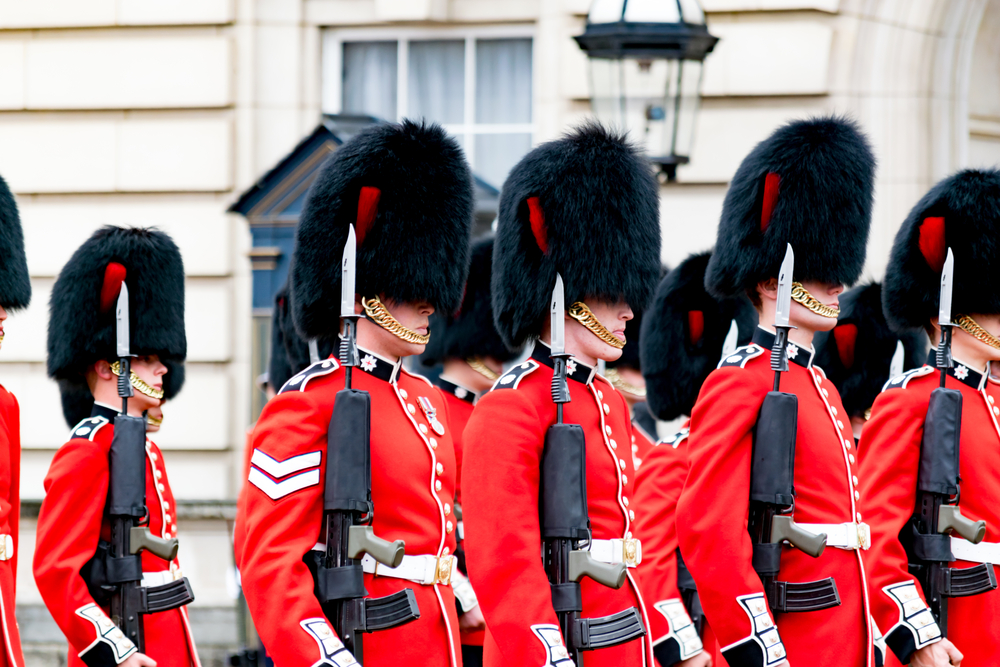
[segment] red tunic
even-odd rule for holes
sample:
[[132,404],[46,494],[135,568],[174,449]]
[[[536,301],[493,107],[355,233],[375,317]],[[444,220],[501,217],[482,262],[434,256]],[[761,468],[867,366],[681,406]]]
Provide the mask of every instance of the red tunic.
[[[902,661],[907,661],[914,650],[939,640],[940,631],[926,607],[922,591],[907,569],[907,556],[897,536],[913,514],[916,504],[916,485],[923,428],[931,392],[940,384],[940,375],[930,364],[890,380],[875,402],[870,419],[865,425],[859,445],[864,483],[862,493],[871,500],[866,519],[872,524],[873,547],[881,557],[871,565],[870,586],[874,619],[885,634],[887,644]],[[960,439],[961,510],[967,518],[987,521],[986,543],[1000,543],[1000,443],[1000,387],[983,373],[957,360],[955,368],[950,371],[945,386],[962,391],[963,403]],[[996,664],[1000,654],[1000,589],[974,596],[948,599],[948,637],[965,656],[965,665]],[[950,567],[965,568],[979,564],[958,558]]]
[[[865,570],[861,551],[828,547],[818,560],[788,546],[782,550],[779,580],[804,583],[830,577],[834,578],[842,605],[821,611],[779,614],[773,618],[764,598],[762,582],[752,567],[752,542],[746,528],[749,503],[749,479],[754,427],[765,395],[772,387],[774,375],[770,368],[771,333],[758,328],[752,343],[724,359],[703,385],[692,414],[689,441],[689,472],[677,509],[680,550],[696,582],[703,607],[730,665],[774,665],[782,661],[785,653],[792,665],[835,665],[851,667],[874,664]],[[861,521],[853,434],[835,386],[811,363],[813,351],[789,344],[789,371],[782,375],[781,390],[798,396],[797,437],[794,476],[796,495],[795,520],[802,524],[839,524]]]
[[[262,412],[253,434],[253,452],[240,523],[243,528],[240,569],[244,594],[262,640],[277,667],[309,667],[322,660],[345,660],[342,646],[333,633],[313,592],[313,578],[302,558],[312,549],[325,549],[321,532],[328,428],[337,391],[344,389],[344,371],[333,358],[318,362],[291,378]],[[400,365],[360,349],[361,365],[353,370],[353,387],[371,394],[371,472],[375,535],[387,540],[405,539],[407,556],[452,557],[457,543],[453,509],[457,468],[452,439],[440,393],[424,378],[407,373]],[[458,619],[450,585],[424,584],[388,576],[365,574],[364,585],[371,597],[382,597],[407,588],[413,589],[421,613],[418,621],[364,636],[364,667],[415,665],[430,667],[459,667]],[[424,410],[442,410],[439,417]]]
[[[462,434],[472,414],[477,396],[473,391],[440,377],[436,383],[446,405],[456,455],[458,472],[455,504],[457,508],[462,508],[461,477],[463,458]],[[475,595],[469,582],[455,585],[456,596],[465,608],[467,603],[470,609],[474,607]],[[461,631],[460,636],[461,644],[471,646],[483,646],[485,638],[485,629],[471,632]],[[464,529],[463,521],[458,521],[459,559],[461,569],[467,577],[467,570],[462,544]]]
[[[108,610],[97,605],[80,574],[81,568],[94,556],[99,540],[110,541],[110,522],[104,515],[109,479],[108,457],[113,436],[115,409],[96,403],[91,417],[74,426],[70,440],[57,451],[44,482],[45,494],[38,520],[33,571],[40,594],[69,643],[69,665],[115,665],[135,652],[135,646],[116,629],[109,631]],[[144,616],[145,653],[157,662],[158,667],[200,667],[186,611],[182,608]],[[151,534],[165,538],[177,536],[175,502],[167,477],[162,453],[154,443],[146,439],[146,496]],[[182,576],[177,560],[166,561],[144,550],[141,555],[143,574],[149,584],[157,586]]]
[[642,508],[643,559],[640,568],[643,596],[650,607],[650,631],[656,657],[661,667],[669,667],[679,661],[696,655],[704,649],[711,653],[714,665],[724,665],[719,647],[706,623],[702,641],[688,629],[691,623],[678,588],[677,532],[674,519],[677,505],[687,474],[687,449],[688,423],[678,433],[655,444],[648,452],[636,481],[635,504]]
[[[549,391],[553,374],[547,346],[537,342],[532,358],[503,375],[488,394],[481,398],[465,431],[464,494],[466,511],[466,542],[470,571],[488,625],[484,663],[491,667],[521,667],[567,663],[561,651],[546,644],[542,637],[558,635],[558,621],[552,605],[549,583],[540,557],[541,545],[538,509],[540,468],[545,436],[557,413]],[[634,475],[630,452],[631,426],[628,407],[623,397],[591,368],[571,360],[569,379],[571,402],[564,406],[564,422],[582,425],[586,440],[588,509],[594,540],[632,538],[636,511],[632,503]],[[581,583],[584,617],[602,617],[637,606],[649,628],[635,570],[630,568],[626,585],[617,592],[585,577]],[[648,637],[615,647],[584,653],[584,665],[607,667],[639,667],[651,664],[652,650]]]
[[632,423],[632,452],[633,464],[636,470],[640,468],[643,461],[654,446],[656,441],[655,436],[651,433],[637,420],[633,418]]
[[19,632],[15,617],[15,605],[17,554],[19,546],[19,520],[20,510],[19,481],[21,448],[20,441],[19,406],[15,397],[0,385],[0,537],[4,542],[0,551],[0,629],[3,633],[4,646],[0,653],[0,667],[25,667]]

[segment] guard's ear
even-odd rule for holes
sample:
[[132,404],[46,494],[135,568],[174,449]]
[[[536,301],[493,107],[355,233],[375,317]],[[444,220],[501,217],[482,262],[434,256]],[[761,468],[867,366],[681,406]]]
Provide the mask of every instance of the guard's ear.
[[113,309],[120,292],[123,283],[126,277],[126,269],[122,264],[115,262],[110,262],[106,267],[100,295],[100,313],[106,313]]
[[854,366],[855,360],[855,352],[858,330],[856,325],[852,323],[848,323],[835,326],[833,330],[833,335],[839,357],[841,362],[846,369],[850,369]]
[[768,172],[764,178],[760,220],[760,230],[762,233],[766,231],[769,225],[772,214],[777,201],[780,183],[780,175],[774,172]]
[[366,235],[371,228],[377,215],[378,206],[381,194],[380,189],[368,186],[362,187],[359,195],[357,216],[356,221],[356,232],[357,246],[361,247]]
[[529,219],[531,230],[537,245],[543,254],[547,253],[548,245],[544,214],[538,197],[529,197],[526,202],[529,209]]
[[936,273],[941,273],[946,258],[947,248],[945,240],[945,219],[941,217],[927,217],[922,222],[919,229],[919,248],[929,267]]
[[688,339],[691,346],[697,346],[702,340],[704,332],[704,311],[693,310],[688,312]]

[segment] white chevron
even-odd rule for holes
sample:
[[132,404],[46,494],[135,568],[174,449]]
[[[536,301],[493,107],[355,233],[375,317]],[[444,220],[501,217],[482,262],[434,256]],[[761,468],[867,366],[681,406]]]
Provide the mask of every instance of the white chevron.
[[321,462],[321,452],[317,451],[291,457],[282,461],[278,461],[259,449],[255,449],[251,459],[251,464],[256,466],[274,478],[281,478],[305,469],[318,467]]
[[318,467],[303,473],[278,482],[273,481],[257,468],[252,467],[248,476],[248,481],[274,500],[278,500],[297,491],[319,484],[320,477]]

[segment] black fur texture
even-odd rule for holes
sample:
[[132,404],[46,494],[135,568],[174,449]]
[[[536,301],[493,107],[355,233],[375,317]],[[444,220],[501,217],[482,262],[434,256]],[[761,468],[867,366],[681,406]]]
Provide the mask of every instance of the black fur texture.
[[[293,376],[310,365],[308,342],[302,339],[295,328],[291,312],[292,308],[287,283],[276,293],[272,321],[271,354],[268,373],[268,383],[276,392]],[[317,339],[317,349],[320,359],[326,359],[332,354],[338,354],[338,348],[328,339]]]
[[[540,145],[525,156],[510,172],[501,193],[492,285],[494,311],[498,331],[509,346],[518,347],[541,334],[557,272],[564,279],[566,306],[588,298],[617,302],[623,299],[634,309],[644,309],[653,293],[660,270],[660,234],[658,186],[649,162],[623,137],[590,122],[559,139]],[[538,196],[544,217],[549,251],[543,255],[532,234],[527,199]]]
[[[852,285],[860,276],[864,264],[872,211],[875,162],[868,140],[854,121],[835,116],[789,122],[756,146],[743,161],[734,176],[724,201],[715,250],[706,275],[707,288],[718,297],[732,297],[743,294],[761,281],[776,276],[789,242],[795,253],[794,280]],[[771,171],[781,176],[777,199],[766,231],[761,232],[761,214],[765,177]]]
[[0,176],[0,303],[6,310],[13,311],[26,307],[30,303],[31,287],[25,254],[23,234],[16,202],[4,179]]
[[[77,382],[66,380],[59,380],[59,385],[63,415],[67,425],[71,428],[83,420],[90,417],[94,403],[94,398],[86,382]],[[183,385],[185,377],[185,363],[174,361],[165,361],[168,371],[163,377],[164,401],[168,401],[175,397]]]
[[167,234],[151,228],[125,228],[106,226],[95,232],[73,255],[61,271],[54,285],[50,301],[47,368],[49,376],[58,380],[82,381],[87,367],[98,360],[116,361],[116,330],[114,305],[105,313],[100,312],[100,297],[107,264],[117,262],[126,267],[130,307],[130,352],[136,355],[158,355],[162,361],[183,361],[186,355],[186,340],[184,322],[184,268],[179,250]]
[[972,313],[993,314],[1000,312],[1000,170],[963,170],[939,182],[915,205],[896,235],[885,277],[883,293],[884,311],[891,325],[902,328],[926,326],[931,320],[937,321],[940,292],[940,273],[929,266],[919,248],[920,227],[926,217],[944,217],[945,242],[953,251],[955,263],[953,290],[953,317]]
[[489,357],[505,363],[518,355],[506,347],[495,328],[490,287],[494,239],[490,236],[477,241],[472,245],[470,268],[460,309],[456,315],[451,316],[438,312],[433,314],[430,321],[431,338],[421,358],[423,366],[434,366],[452,358],[463,359]]
[[468,248],[473,218],[473,188],[471,174],[462,149],[441,127],[405,121],[401,124],[379,124],[363,131],[341,146],[327,161],[310,189],[298,227],[290,277],[293,319],[302,338],[333,338],[340,330],[340,261],[350,225],[357,222],[358,198],[363,186],[380,188],[381,195],[374,223],[357,252],[356,292],[366,297],[379,296],[397,302],[429,301],[436,309],[450,314],[458,308],[468,265]]
[[[652,305],[645,311],[640,348],[643,374],[646,380],[647,400],[650,410],[658,419],[669,421],[690,413],[706,378],[719,364],[725,340],[735,319],[739,331],[738,346],[749,344],[757,323],[756,311],[745,297],[719,300],[705,290],[705,273],[711,257],[710,252],[690,256],[659,283]],[[690,311],[702,311],[704,318],[704,330],[699,342],[692,344],[689,329],[689,315]]]
[[841,357],[833,331],[817,333],[814,344],[816,351],[814,363],[820,366],[838,389],[847,413],[852,417],[864,415],[890,377],[890,366],[899,341],[904,345],[904,371],[922,366],[926,360],[927,338],[921,330],[893,331],[887,322],[882,307],[882,287],[877,283],[870,283],[851,290],[840,297],[841,313],[837,327],[854,325],[857,331],[853,363],[849,368]]

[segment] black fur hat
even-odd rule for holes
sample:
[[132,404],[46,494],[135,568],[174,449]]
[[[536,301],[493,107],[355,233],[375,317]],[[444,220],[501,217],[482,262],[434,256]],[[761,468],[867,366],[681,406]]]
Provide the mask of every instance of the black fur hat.
[[744,296],[719,300],[705,290],[705,275],[711,254],[703,253],[690,256],[660,282],[652,305],[646,310],[642,330],[640,350],[647,391],[647,401],[652,413],[661,420],[671,420],[683,415],[689,415],[704,381],[719,364],[726,339],[734,322],[738,330],[736,346],[749,344],[757,323],[756,311]]
[[705,281],[710,292],[720,297],[731,297],[745,293],[760,281],[776,276],[789,242],[795,253],[794,279],[851,285],[858,280],[864,264],[872,211],[875,159],[867,139],[854,122],[837,116],[789,122],[756,146],[738,167],[725,198],[714,251]]
[[106,226],[95,232],[73,255],[61,271],[52,289],[48,333],[48,373],[53,379],[80,382],[88,366],[98,360],[116,361],[115,307],[122,282],[126,282],[129,292],[131,353],[137,355],[158,355],[162,361],[183,361],[186,355],[186,340],[184,322],[184,268],[178,248],[167,234],[151,228],[125,228]]
[[[59,385],[63,415],[70,429],[83,420],[90,417],[94,403],[94,398],[87,384],[81,381],[59,380]],[[185,378],[185,365],[181,362],[168,360],[164,362],[169,371],[163,376],[164,401],[168,401],[175,397],[183,385]]]
[[490,288],[494,239],[490,236],[477,241],[472,245],[470,268],[460,309],[455,315],[450,316],[437,312],[432,315],[430,322],[431,338],[421,359],[423,366],[434,366],[450,358],[467,359],[472,358],[491,357],[501,362],[506,362],[517,356],[517,352],[513,352],[505,346],[495,328]]
[[[302,339],[295,328],[292,317],[290,300],[287,282],[279,290],[275,296],[274,308],[272,316],[271,354],[268,371],[268,384],[277,392],[291,377],[310,365],[308,342]],[[337,351],[330,339],[317,339],[317,351],[321,359],[325,359]]]
[[961,170],[936,184],[913,208],[896,235],[884,281],[883,304],[889,323],[897,327],[923,327],[938,316],[941,272],[949,246],[955,256],[952,317],[973,313],[1000,314],[1000,288],[997,283],[1000,272],[1000,170]]
[[25,254],[23,234],[16,202],[4,179],[0,176],[0,305],[8,310],[16,310],[28,306],[31,296],[31,287]]
[[494,311],[498,331],[509,346],[516,347],[541,334],[557,272],[564,279],[566,307],[590,297],[616,302],[623,299],[634,309],[643,309],[653,294],[660,267],[660,235],[658,185],[649,162],[625,138],[591,122],[554,141],[540,145],[525,156],[510,172],[501,193],[492,287]]
[[[895,361],[899,366],[894,371],[898,373],[921,366],[926,361],[927,337],[920,329],[897,332],[891,329],[885,318],[882,307],[882,287],[877,283],[870,283],[853,289],[839,298],[841,313],[836,327],[832,331],[817,333],[814,345],[816,350],[815,363],[821,367],[838,389],[849,416],[862,416],[872,405],[885,384],[894,375],[890,371]],[[903,349],[896,358],[900,344]]]
[[325,163],[310,189],[298,227],[290,277],[293,317],[298,330],[304,339],[330,337],[340,330],[340,262],[350,223],[355,225],[357,237],[357,293],[370,298],[379,295],[398,302],[429,301],[436,309],[450,314],[459,307],[468,264],[468,248],[473,218],[473,190],[471,173],[461,148],[441,127],[404,121],[400,124],[379,124],[361,132],[339,148]]

